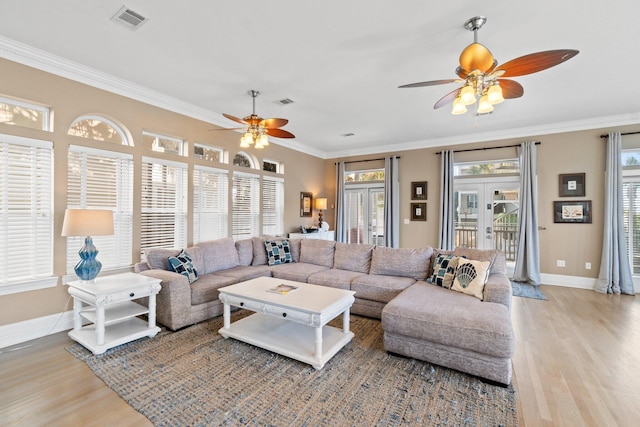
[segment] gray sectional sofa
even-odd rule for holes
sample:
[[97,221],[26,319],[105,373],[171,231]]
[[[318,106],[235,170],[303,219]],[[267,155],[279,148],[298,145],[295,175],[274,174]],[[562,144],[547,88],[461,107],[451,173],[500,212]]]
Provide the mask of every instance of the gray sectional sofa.
[[[186,276],[170,270],[168,258],[177,256],[181,249],[150,249],[145,252],[146,260],[135,265],[135,272],[161,279],[162,288],[157,297],[157,321],[173,330],[221,315],[224,309],[216,291],[221,287],[262,276],[268,276],[355,291],[355,301],[351,313],[382,319],[385,350],[452,368],[504,384],[511,382],[511,360],[514,345],[513,332],[510,317],[511,286],[506,274],[504,254],[496,251],[469,250],[457,249],[466,258],[491,261],[491,270],[484,288],[483,300],[428,283],[437,251],[430,247],[414,249],[395,249],[363,244],[351,244],[312,239],[286,239],[275,237],[255,237],[234,242],[231,238],[202,242],[185,250],[190,256],[199,278],[191,283]],[[270,266],[265,242],[287,240],[288,248],[287,262]]]

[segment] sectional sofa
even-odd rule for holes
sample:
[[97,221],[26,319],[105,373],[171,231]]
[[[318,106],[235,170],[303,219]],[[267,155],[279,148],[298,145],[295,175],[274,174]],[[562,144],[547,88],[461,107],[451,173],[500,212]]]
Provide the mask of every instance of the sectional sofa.
[[[172,271],[169,260],[175,263],[182,249],[150,249],[145,252],[145,261],[135,265],[135,272],[160,279],[162,288],[157,297],[157,321],[170,329],[174,330],[221,315],[224,309],[216,291],[221,287],[262,276],[267,276],[356,291],[351,313],[381,319],[384,332],[384,344],[387,351],[427,361],[452,368],[503,384],[511,382],[511,359],[514,347],[513,331],[510,318],[511,286],[507,277],[504,254],[500,252],[462,249],[447,253],[428,247],[414,249],[402,248],[396,249],[364,244],[351,244],[312,239],[287,239],[266,236],[234,241],[230,238],[204,242],[185,249],[198,276]],[[433,264],[443,256],[452,254],[467,259],[483,261],[490,266],[481,295],[472,296],[429,283],[433,275]]]

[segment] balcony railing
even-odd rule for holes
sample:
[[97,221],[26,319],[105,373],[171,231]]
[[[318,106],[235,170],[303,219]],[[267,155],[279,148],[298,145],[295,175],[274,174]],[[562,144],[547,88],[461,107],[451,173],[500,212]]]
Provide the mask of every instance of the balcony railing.
[[[492,235],[494,249],[504,252],[508,261],[515,261],[516,239],[517,225],[512,223],[499,223],[494,223]],[[454,227],[455,233],[455,242],[456,246],[468,248],[477,248],[477,236],[478,232],[477,223],[473,222],[456,222]]]

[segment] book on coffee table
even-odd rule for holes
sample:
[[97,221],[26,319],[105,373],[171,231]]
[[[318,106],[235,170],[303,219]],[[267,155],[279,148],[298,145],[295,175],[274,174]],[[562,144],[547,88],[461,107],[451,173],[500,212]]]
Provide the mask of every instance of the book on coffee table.
[[273,288],[268,289],[269,292],[277,293],[280,294],[285,295],[298,289],[298,287],[290,285],[282,284],[279,285]]

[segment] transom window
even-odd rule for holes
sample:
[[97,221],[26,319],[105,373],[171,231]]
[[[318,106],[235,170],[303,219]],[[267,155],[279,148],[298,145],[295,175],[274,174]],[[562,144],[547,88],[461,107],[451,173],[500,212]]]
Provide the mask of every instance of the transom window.
[[100,116],[89,115],[79,117],[73,122],[69,128],[68,133],[70,135],[101,141],[111,142],[115,144],[124,145],[132,145],[126,135],[123,129],[112,121]]
[[345,183],[368,182],[384,182],[385,173],[383,169],[374,169],[372,170],[364,170],[345,173]]
[[279,162],[274,161],[265,159],[264,161],[263,159],[263,170],[266,171],[276,173],[280,173],[280,166]]
[[194,158],[200,159],[212,162],[219,163],[223,163],[224,156],[224,152],[222,149],[204,145],[202,144],[194,143]]
[[253,161],[249,155],[243,152],[238,152],[234,157],[233,161],[233,165],[243,167],[250,168],[254,168],[254,165]]
[[11,98],[0,97],[0,123],[47,131],[50,131],[50,108],[26,102],[10,99]]
[[511,160],[506,160],[482,162],[462,163],[456,163],[454,166],[454,176],[460,177],[465,176],[491,175],[504,174],[519,174],[519,163],[517,159],[509,159]]
[[143,142],[145,147],[151,147],[151,151],[167,153],[183,156],[184,154],[184,148],[185,144],[184,140],[164,135],[156,134],[148,132],[143,132]]

